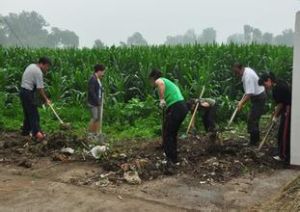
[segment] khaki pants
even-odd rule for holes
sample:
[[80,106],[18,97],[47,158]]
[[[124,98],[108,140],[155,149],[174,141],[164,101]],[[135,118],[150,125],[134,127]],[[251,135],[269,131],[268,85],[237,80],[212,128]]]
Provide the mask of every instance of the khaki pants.
[[91,118],[93,122],[98,122],[100,121],[101,111],[101,106],[98,106],[88,105],[91,113]]

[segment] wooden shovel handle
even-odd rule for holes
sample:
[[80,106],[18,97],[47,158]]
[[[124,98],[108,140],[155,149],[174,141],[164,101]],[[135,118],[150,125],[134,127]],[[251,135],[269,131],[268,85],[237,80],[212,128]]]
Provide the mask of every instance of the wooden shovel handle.
[[[228,123],[228,126],[226,127],[230,127],[230,126],[234,120],[238,112],[238,108],[237,106],[231,117]],[[246,95],[245,93],[240,101],[243,100]]]
[[260,151],[263,146],[266,142],[270,133],[273,128],[274,124],[274,122],[272,121],[266,134],[264,138],[260,144],[258,148],[258,151]]
[[[188,127],[186,134],[189,134],[190,130],[195,118],[198,108],[200,104],[199,101],[196,105],[196,106],[191,119],[189,124]],[[199,99],[203,97],[205,90],[205,86],[203,86],[201,93],[199,97]]]
[[56,113],[55,109],[54,109],[52,104],[50,104],[49,107],[50,107],[54,114],[61,124],[65,124],[64,123],[57,113]]

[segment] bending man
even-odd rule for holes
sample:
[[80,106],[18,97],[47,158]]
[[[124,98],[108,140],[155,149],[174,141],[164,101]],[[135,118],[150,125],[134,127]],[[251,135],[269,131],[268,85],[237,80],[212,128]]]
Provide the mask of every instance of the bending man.
[[291,109],[291,90],[290,86],[286,82],[276,78],[272,72],[268,74],[263,74],[260,79],[259,82],[260,85],[264,85],[267,90],[272,90],[273,99],[277,105],[273,114],[273,122],[277,122],[277,121],[280,116],[280,125],[278,131],[278,149],[279,155],[275,155],[275,159],[284,161],[289,164],[290,160],[290,131]]
[[235,64],[233,67],[235,74],[242,79],[244,91],[245,93],[243,98],[238,104],[238,110],[240,111],[249,100],[251,101],[251,109],[248,118],[248,132],[250,135],[250,145],[257,145],[260,139],[260,135],[259,124],[261,116],[265,113],[265,105],[267,96],[266,95],[264,87],[259,85],[258,82],[259,78],[254,70],[248,67],[244,67],[243,65],[239,64]]
[[187,114],[188,110],[183,97],[179,88],[174,83],[167,79],[162,77],[162,73],[157,69],[155,69],[150,73],[149,78],[152,84],[158,89],[160,101],[160,108],[166,108],[166,115],[164,120],[163,139],[163,148],[165,153],[167,157],[167,161],[170,166],[178,162],[177,153],[177,136],[179,129]]
[[22,78],[20,94],[21,103],[23,108],[24,118],[22,130],[22,135],[26,136],[32,133],[32,136],[36,138],[39,141],[43,140],[45,136],[41,131],[40,124],[40,118],[38,110],[37,102],[35,100],[35,93],[37,90],[47,105],[51,104],[51,102],[46,95],[44,89],[44,85],[43,74],[47,74],[49,68],[51,64],[50,58],[42,57],[37,64],[32,64],[27,67],[24,72]]

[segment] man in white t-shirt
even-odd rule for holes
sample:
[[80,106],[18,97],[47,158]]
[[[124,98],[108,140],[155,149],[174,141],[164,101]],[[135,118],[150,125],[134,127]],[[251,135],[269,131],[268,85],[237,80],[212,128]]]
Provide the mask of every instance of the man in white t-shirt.
[[245,67],[240,64],[236,64],[233,66],[233,70],[237,76],[241,78],[242,80],[244,91],[245,93],[243,98],[238,104],[238,110],[240,111],[249,100],[251,101],[251,108],[248,119],[248,131],[250,135],[250,145],[255,145],[259,142],[260,138],[259,123],[261,117],[265,111],[265,105],[267,96],[266,95],[265,89],[263,86],[259,86],[258,82],[259,78],[255,71],[249,67]]

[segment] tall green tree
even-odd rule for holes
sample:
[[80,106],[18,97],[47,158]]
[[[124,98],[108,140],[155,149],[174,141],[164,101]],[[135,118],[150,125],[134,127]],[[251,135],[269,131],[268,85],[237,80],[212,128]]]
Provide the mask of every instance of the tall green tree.
[[265,44],[272,44],[273,42],[273,35],[274,34],[270,33],[267,32],[263,34],[262,39],[262,43]]
[[11,13],[7,16],[2,17],[1,25],[2,31],[6,36],[6,41],[5,45],[11,46],[22,45],[33,47],[43,47],[46,42],[47,44],[48,32],[45,27],[49,26],[48,25],[44,18],[36,12],[24,12],[24,11],[19,14]]
[[249,25],[244,25],[244,39],[247,44],[248,42],[248,44],[252,42],[252,34],[253,28]]
[[277,35],[274,40],[275,40],[275,43],[279,45],[293,46],[294,38],[294,31],[291,29],[286,29],[288,30],[284,30],[281,35]]
[[104,49],[105,48],[105,44],[99,39],[95,40],[94,43],[93,48],[100,49]]
[[53,27],[51,32],[48,37],[48,42],[50,47],[54,47],[69,48],[77,48],[79,45],[79,38],[74,32],[67,30],[60,30],[59,28],[55,27]]
[[227,38],[227,43],[241,44],[245,43],[245,41],[244,34],[240,33],[236,33],[231,35]]
[[140,32],[135,32],[132,36],[128,37],[127,41],[127,45],[130,46],[144,46],[148,45],[147,41],[146,40],[142,35]]
[[207,28],[203,30],[202,33],[199,38],[199,43],[212,43],[216,42],[217,34],[216,30],[213,28]]
[[28,12],[24,11],[18,14],[12,13],[6,16],[0,16],[0,44],[4,46],[21,46],[37,48],[44,47],[48,47],[52,48],[59,47],[79,47],[79,39],[77,35],[73,32],[68,30],[62,30],[56,27],[52,27],[50,32],[46,29],[50,27],[46,21],[41,15],[36,12]]
[[262,40],[263,34],[260,29],[256,28],[253,28],[252,33],[252,42],[254,43],[258,43],[258,44],[262,43]]

